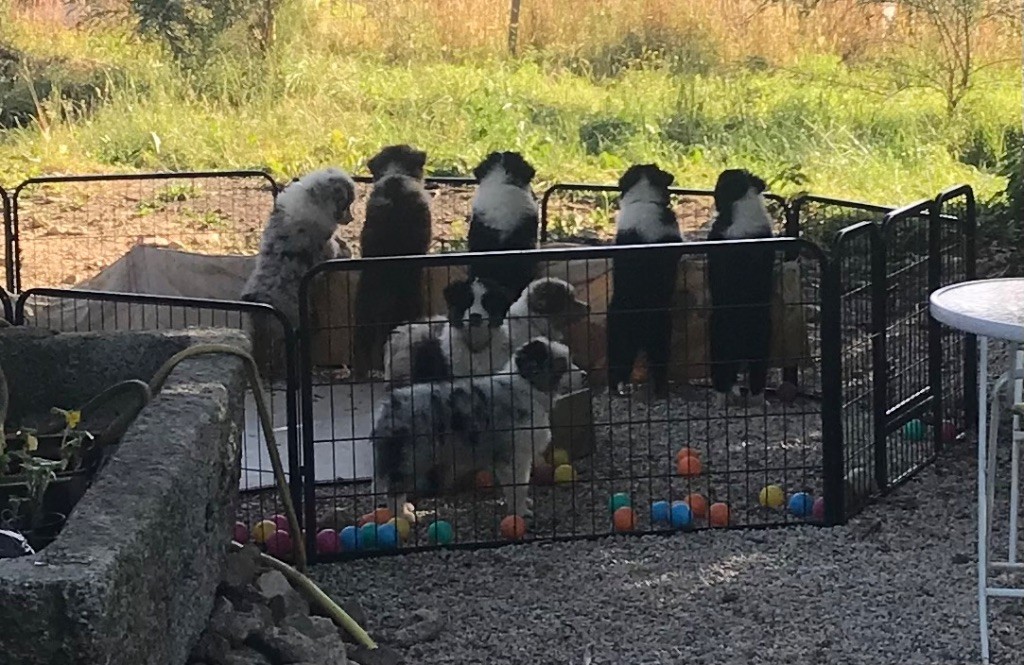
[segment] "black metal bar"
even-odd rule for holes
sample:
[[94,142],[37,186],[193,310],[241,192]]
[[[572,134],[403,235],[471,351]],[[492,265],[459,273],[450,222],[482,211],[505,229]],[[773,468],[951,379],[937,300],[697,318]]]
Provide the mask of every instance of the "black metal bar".
[[15,322],[14,309],[10,294],[5,290],[0,289],[0,302],[2,302],[4,317],[7,321],[13,325]]
[[307,557],[310,563],[315,563],[319,556],[316,545],[316,488],[313,405],[313,367],[311,342],[312,320],[310,306],[310,290],[313,278],[321,266],[316,266],[304,276],[300,283],[298,296],[299,300],[299,356],[302,451],[302,470],[304,494]]
[[823,490],[825,505],[825,523],[833,526],[845,523],[846,517],[844,476],[845,472],[844,447],[841,413],[842,409],[842,374],[840,304],[841,261],[822,259],[822,284],[820,292],[821,322],[822,384],[822,422]]
[[6,265],[5,269],[6,275],[6,287],[8,291],[14,291],[14,258],[13,239],[14,235],[12,202],[9,193],[2,187],[0,187],[0,206],[2,206],[2,210],[4,229]]
[[807,203],[816,203],[820,204],[879,213],[884,214],[888,213],[894,209],[892,206],[887,206],[857,201],[806,194],[790,200],[790,205],[799,211]]
[[872,403],[874,430],[874,469],[876,487],[880,489],[887,487],[888,471],[888,460],[886,440],[884,434],[885,413],[888,405],[888,363],[886,338],[888,281],[886,271],[886,251],[878,225],[871,223],[871,264],[872,286],[871,300],[872,372]]
[[186,297],[42,287],[27,290],[19,295],[15,304],[13,318],[15,325],[25,325],[25,303],[33,297],[38,297],[176,307],[270,316],[279,322],[283,331],[287,357],[286,362],[286,413],[289,490],[298,518],[302,521],[302,481],[299,463],[299,452],[297,426],[298,407],[296,400],[298,389],[298,375],[294,366],[296,354],[296,334],[286,316],[279,310],[267,304],[241,301],[203,299]]
[[[928,379],[932,400],[932,434],[934,449],[937,453],[943,446],[944,398],[942,336],[941,324],[933,317],[928,315]],[[932,202],[929,213],[928,240],[928,294],[935,292],[941,285],[942,264],[941,231],[941,205],[937,197]]]
[[[472,186],[479,184],[479,181],[475,177],[457,176],[427,176],[423,179],[427,189],[431,189],[441,186],[457,187]],[[373,176],[367,175],[353,175],[352,177],[355,182],[362,184],[373,184]]]

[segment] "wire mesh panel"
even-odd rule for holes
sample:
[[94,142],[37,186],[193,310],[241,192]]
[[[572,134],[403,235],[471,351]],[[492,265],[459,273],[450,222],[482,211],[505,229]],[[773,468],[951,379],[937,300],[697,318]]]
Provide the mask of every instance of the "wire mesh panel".
[[14,190],[9,253],[13,264],[8,273],[8,288],[14,292],[41,286],[52,287],[81,284],[118,260],[135,245],[147,244],[207,254],[253,254],[258,248],[263,226],[271,210],[277,189],[271,177],[260,171],[161,173],[117,175],[53,176],[28,179]]
[[838,274],[839,314],[840,321],[841,409],[844,472],[845,512],[852,515],[872,493],[874,488],[887,484],[886,458],[883,437],[878,436],[884,417],[884,374],[876,374],[873,369],[884,366],[881,341],[883,322],[877,287],[884,282],[884,265],[878,225],[869,220],[848,226],[838,233],[833,249],[833,265]]
[[[934,431],[940,445],[949,443],[976,422],[977,404],[974,397],[977,393],[977,345],[975,335],[966,336],[931,319],[935,346],[930,349],[933,365],[933,385],[941,386],[935,417],[942,425]],[[937,260],[933,266],[935,272],[933,289],[976,278],[975,234],[976,230],[976,207],[973,191],[969,186],[963,185],[947,189],[937,197],[935,214],[939,221],[935,226],[932,251]]]
[[[276,337],[282,341],[275,349],[282,359],[254,350],[270,404],[275,439],[288,476],[289,490],[297,510],[302,496],[297,424],[296,336],[282,313],[265,304],[62,289],[40,288],[23,292],[16,303],[16,324],[64,332],[137,331],[178,330],[193,328],[230,328],[250,331],[255,328],[276,330]],[[248,390],[245,397],[245,416],[242,437],[240,489],[243,493],[239,519],[250,527],[262,520],[284,512],[252,392]]]
[[[475,178],[448,176],[431,176],[424,178],[425,188],[431,196],[432,227],[439,232],[433,241],[432,251],[447,252],[461,251],[465,250],[472,201],[478,182]],[[353,217],[358,220],[365,219],[366,204],[372,188],[372,176],[354,176],[357,185],[356,198],[352,208]],[[357,243],[352,243],[351,249],[354,256],[358,256],[359,248]]]
[[884,217],[893,208],[874,204],[813,195],[805,195],[793,199],[790,203],[801,237],[824,246],[831,246],[840,231],[864,221],[881,223]]
[[[606,244],[614,238],[614,217],[620,189],[614,185],[605,185],[574,183],[557,183],[550,186],[541,197],[541,242],[580,242],[590,244]],[[693,241],[704,240],[710,227],[714,209],[713,191],[672,187],[668,189],[673,197],[673,208],[680,223],[684,239]],[[770,214],[775,221],[774,234],[795,237],[797,233],[788,215],[788,204],[783,197],[766,192],[764,196]]]
[[[304,468],[309,546],[321,558],[421,549],[442,545],[477,547],[517,540],[556,540],[600,536],[619,531],[647,533],[710,527],[799,523],[811,517],[823,489],[821,401],[784,383],[779,366],[798,366],[801,386],[821,386],[820,293],[808,300],[803,282],[821,279],[825,259],[818,247],[795,238],[635,247],[549,249],[513,254],[447,254],[411,258],[332,261],[312,270],[302,285],[301,369],[304,458],[314,461]],[[395,320],[387,345],[375,350],[386,370],[357,377],[351,372],[353,340],[363,322],[354,320],[352,302],[361,270],[401,263],[422,268],[422,294],[429,317],[414,322]],[[511,306],[498,304],[490,290],[467,288],[465,267],[471,258],[476,265],[516,256],[537,266],[536,281]],[[767,401],[743,391],[722,405],[712,386],[716,369],[735,360],[766,364]],[[720,266],[764,258],[767,301],[748,298],[709,279],[708,255]],[[656,309],[644,293],[614,297],[617,267],[628,272],[639,269],[659,284],[651,266],[672,266],[666,302]],[[565,340],[573,363],[587,375],[565,369],[550,347],[531,348],[527,341],[539,331]],[[750,339],[762,325],[767,334],[764,356],[742,357],[754,347],[723,347],[722,340]],[[622,390],[607,384],[625,343],[630,360]],[[644,334],[651,348],[633,355],[623,324],[630,333]],[[646,334],[667,322],[670,332],[667,347]],[[532,514],[523,523],[506,516],[511,512]],[[657,390],[662,370],[667,378],[667,391]],[[416,509],[409,515],[401,493]]]

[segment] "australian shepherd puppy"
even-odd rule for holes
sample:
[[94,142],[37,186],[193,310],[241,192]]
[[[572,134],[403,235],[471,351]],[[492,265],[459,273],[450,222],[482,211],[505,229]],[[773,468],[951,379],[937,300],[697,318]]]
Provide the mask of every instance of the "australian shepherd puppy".
[[397,515],[416,519],[411,505],[406,503],[408,493],[429,493],[452,485],[460,467],[493,468],[495,480],[503,489],[507,513],[531,516],[527,491],[534,459],[550,440],[549,415],[554,397],[568,392],[575,376],[584,374],[571,360],[567,346],[538,336],[517,348],[507,366],[495,375],[416,384],[395,389],[379,403],[372,435],[375,465],[374,495]]
[[535,337],[541,336],[559,342],[566,341],[569,326],[589,314],[589,305],[577,298],[573,285],[558,278],[543,278],[532,281],[510,307],[507,293],[500,285],[486,278],[471,278],[452,283],[444,291],[448,311],[446,318],[435,318],[428,322],[399,325],[391,335],[385,348],[385,379],[396,385],[493,374],[509,364],[513,350]]
[[[750,398],[763,400],[771,338],[771,315],[770,304],[773,280],[774,252],[754,246],[709,252],[707,261],[710,295],[712,307],[710,315],[710,346],[712,382],[720,406],[725,406],[730,394],[739,397],[738,374],[743,365],[747,365]],[[714,190],[715,216],[707,240],[726,240],[768,238],[772,236],[772,221],[766,207],[763,195],[767,185],[762,179],[745,170],[732,169],[721,172]]]
[[[360,236],[362,258],[426,254],[431,240],[431,220],[430,200],[423,183],[426,153],[406,145],[397,145],[384,148],[368,162],[373,179],[373,187],[367,203],[365,223]],[[418,266],[391,265],[383,267],[365,268],[360,273],[355,300],[356,329],[354,335],[353,372],[357,377],[365,377],[370,370],[383,370],[383,347],[391,330],[401,322],[419,320],[423,314],[423,300],[421,294],[422,269]]]
[[446,287],[443,293],[447,308],[447,317],[435,317],[425,323],[400,324],[391,334],[385,347],[385,379],[396,385],[491,374],[493,366],[503,367],[509,361],[508,334],[504,324],[511,302],[507,293],[500,285],[486,278],[471,278],[453,282]]
[[[493,152],[473,170],[479,184],[473,199],[468,235],[468,252],[481,252],[536,249],[538,243],[539,217],[537,200],[530,186],[536,171],[518,152]],[[491,279],[504,287],[509,293],[519,294],[535,276],[536,264],[534,260],[519,258],[506,258],[497,260],[470,263],[471,276]]]
[[[649,373],[653,380],[655,392],[660,395],[667,393],[672,325],[671,309],[680,257],[675,251],[613,257],[613,293],[608,307],[607,354],[609,366],[609,386],[622,392],[631,374],[635,360],[640,351],[646,352]],[[653,164],[632,165],[618,181],[621,194],[616,222],[615,244],[619,246],[682,242],[676,217],[670,206],[669,188],[674,177]]]

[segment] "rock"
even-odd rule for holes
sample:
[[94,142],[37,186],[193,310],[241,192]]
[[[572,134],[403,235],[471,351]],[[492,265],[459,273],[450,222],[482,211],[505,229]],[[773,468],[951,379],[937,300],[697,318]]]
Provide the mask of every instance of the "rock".
[[240,646],[253,634],[265,630],[271,626],[272,619],[267,609],[256,605],[250,612],[241,612],[234,609],[231,602],[225,598],[219,596],[215,603],[215,608],[209,624],[209,630],[224,637],[234,646]]
[[306,661],[323,662],[323,649],[316,641],[293,628],[279,628],[275,627],[255,634],[250,638],[249,645],[268,656],[276,663],[287,665]]
[[[367,617],[365,611],[357,601],[349,600],[339,601],[335,600],[339,607],[343,610],[359,625],[365,629]],[[345,641],[352,644],[357,643],[354,637],[342,627],[338,625],[337,630]],[[321,608],[317,607],[314,613],[320,616],[326,616],[325,611]]]
[[309,605],[280,572],[272,570],[262,574],[258,579],[256,586],[272,613],[275,624],[280,624],[285,617],[292,615],[309,613]]
[[321,646],[324,653],[323,659],[320,665],[346,665],[350,662],[347,655],[347,650],[344,643],[335,635],[321,642]]
[[363,665],[403,665],[404,661],[401,655],[394,650],[386,646],[378,645],[377,649],[370,650],[364,646],[360,645],[359,646],[348,649],[348,657],[349,661]]
[[231,652],[224,661],[222,665],[273,665],[272,661],[258,651],[250,648],[242,648]]
[[444,627],[444,622],[436,611],[425,609],[418,609],[412,615],[412,621],[407,625],[399,629],[395,634],[395,642],[398,646],[407,647],[411,645],[436,639]]
[[260,569],[260,565],[257,559],[259,552],[255,545],[249,544],[239,551],[228,554],[222,584],[226,588],[232,590],[240,590],[253,583]]
[[227,638],[211,630],[207,629],[200,637],[192,652],[192,657],[200,661],[206,661],[214,665],[222,663],[231,650],[231,645]]
[[333,637],[337,636],[337,628],[331,620],[323,617],[299,614],[295,614],[284,618],[280,623],[281,627],[292,628],[309,637],[315,640],[320,640],[329,637]]

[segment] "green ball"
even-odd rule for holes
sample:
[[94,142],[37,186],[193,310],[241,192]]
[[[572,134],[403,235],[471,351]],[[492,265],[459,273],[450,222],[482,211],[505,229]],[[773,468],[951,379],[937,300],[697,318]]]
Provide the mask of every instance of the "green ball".
[[619,508],[631,506],[631,502],[629,494],[624,492],[620,492],[613,495],[609,500],[609,510],[613,515]]
[[428,527],[427,531],[428,541],[432,544],[446,545],[451,543],[453,539],[453,529],[450,523],[444,520],[438,520],[431,523]]
[[360,529],[359,537],[358,541],[360,549],[374,549],[377,545],[377,535],[378,525],[375,523],[371,522],[363,525]]
[[903,428],[904,436],[910,440],[917,441],[924,439],[925,435],[925,424],[919,419],[915,419],[906,423]]

